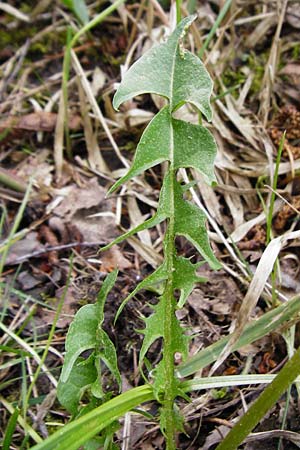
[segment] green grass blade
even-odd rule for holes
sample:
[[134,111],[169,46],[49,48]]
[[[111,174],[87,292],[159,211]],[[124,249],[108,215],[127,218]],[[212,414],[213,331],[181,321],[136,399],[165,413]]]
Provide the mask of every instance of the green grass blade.
[[[23,418],[18,413],[17,420],[17,421],[21,428],[26,429],[27,432],[30,437],[37,443],[41,443],[42,439],[33,428],[26,424]],[[2,403],[3,405],[11,415],[14,415],[15,411],[15,409],[10,402],[7,401],[4,397],[0,396],[0,404]]]
[[32,450],[75,450],[98,433],[127,412],[144,402],[150,401],[154,399],[153,388],[149,385],[145,385],[130,390],[118,396],[74,421],[64,426],[53,434],[43,442],[33,447]]
[[[243,346],[251,343],[261,338],[270,332],[277,329],[281,324],[290,319],[299,311],[300,305],[300,297],[297,296],[288,302],[272,310],[265,314],[259,319],[250,323],[245,329],[243,333],[234,346],[232,352]],[[178,366],[177,373],[179,377],[185,377],[194,373],[217,360],[220,354],[227,344],[231,336],[227,336],[201,351],[196,355]]]
[[227,0],[224,5],[219,14],[214,24],[205,41],[199,52],[198,56],[201,58],[203,57],[204,53],[217,30],[219,26],[226,14],[232,2],[232,0]]
[[[24,340],[11,330],[7,327],[0,320],[0,329],[11,338],[22,348],[32,356],[38,365],[41,363],[41,359],[36,351]],[[55,387],[57,384],[57,382],[53,375],[49,372],[48,368],[43,363],[42,366],[43,371],[47,373],[49,379]]]
[[286,364],[273,381],[258,398],[234,427],[230,431],[222,442],[218,446],[216,450],[235,450],[243,441],[252,430],[259,422],[267,412],[276,402],[300,373],[300,347],[298,349],[290,360]]
[[273,217],[273,213],[277,187],[280,161],[284,145],[286,132],[284,132],[280,141],[277,155],[276,160],[274,176],[272,184],[272,191],[270,199],[269,211],[268,211],[266,223],[267,227],[266,234],[266,241],[267,245],[270,242],[271,238],[272,221]]
[[3,450],[9,450],[10,448],[11,443],[13,434],[15,430],[17,424],[18,418],[20,412],[18,406],[14,411],[9,420],[7,424],[3,441]]
[[178,25],[181,20],[181,8],[182,0],[176,0],[176,22]]
[[104,10],[95,17],[84,26],[76,33],[71,42],[71,48],[75,45],[80,37],[87,32],[100,23],[108,16],[114,12],[118,7],[126,1],[127,0],[115,0],[112,5],[111,5]]

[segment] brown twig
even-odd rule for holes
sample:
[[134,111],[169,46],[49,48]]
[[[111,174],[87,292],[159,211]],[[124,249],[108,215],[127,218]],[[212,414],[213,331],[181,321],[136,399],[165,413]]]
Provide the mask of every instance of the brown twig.
[[54,246],[46,246],[42,249],[23,255],[10,262],[10,265],[18,264],[32,258],[35,258],[50,252],[58,251],[75,247],[89,247],[96,246],[105,245],[105,242],[101,241],[96,241],[98,242],[74,242],[66,244]]

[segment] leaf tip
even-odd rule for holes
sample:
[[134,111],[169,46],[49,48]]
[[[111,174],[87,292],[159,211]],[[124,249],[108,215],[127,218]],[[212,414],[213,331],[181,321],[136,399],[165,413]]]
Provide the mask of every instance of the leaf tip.
[[119,105],[120,107],[121,102],[118,95],[118,90],[117,90],[113,98],[113,108],[117,111],[119,111]]
[[118,185],[117,187],[117,182],[113,184],[108,190],[105,196],[106,199],[108,197],[117,189]]

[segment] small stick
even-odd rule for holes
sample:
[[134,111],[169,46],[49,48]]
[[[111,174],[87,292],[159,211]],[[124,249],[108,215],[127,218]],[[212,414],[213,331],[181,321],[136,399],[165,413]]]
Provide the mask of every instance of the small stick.
[[16,258],[16,259],[9,263],[9,265],[19,264],[20,263],[28,259],[34,258],[53,251],[57,251],[75,247],[89,247],[103,245],[105,244],[105,242],[99,241],[95,242],[73,242],[71,243],[54,246],[46,246],[42,249],[26,254]]

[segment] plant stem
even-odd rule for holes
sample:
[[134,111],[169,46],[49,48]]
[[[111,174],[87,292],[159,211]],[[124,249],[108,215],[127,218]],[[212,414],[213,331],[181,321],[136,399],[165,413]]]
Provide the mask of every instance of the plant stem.
[[176,0],[176,23],[178,24],[181,20],[181,6],[182,0]]
[[174,187],[176,174],[174,169],[173,130],[171,125],[171,143],[172,147],[171,151],[169,172],[170,176],[171,202],[171,214],[168,225],[168,229],[166,233],[166,238],[165,255],[167,262],[168,274],[168,278],[164,295],[165,296],[164,345],[164,356],[165,378],[166,382],[165,389],[165,397],[163,406],[165,410],[166,424],[166,449],[171,450],[176,449],[175,438],[176,425],[175,420],[174,401],[176,396],[175,377],[174,356],[172,348],[172,342],[174,338],[172,331],[172,324],[174,319],[175,309],[175,305],[173,281],[174,266],[175,240],[175,210]]
[[172,241],[174,242],[174,220],[170,220],[169,227],[167,234],[167,238],[166,254],[169,277],[167,281],[165,293],[165,298],[164,345],[164,356],[165,378],[166,382],[165,387],[165,396],[164,403],[166,422],[166,438],[167,450],[175,449],[175,442],[174,437],[176,426],[175,427],[174,406],[174,401],[175,397],[174,393],[175,389],[174,356],[172,349],[172,325],[174,312],[173,280],[173,261],[174,243],[172,246]]

